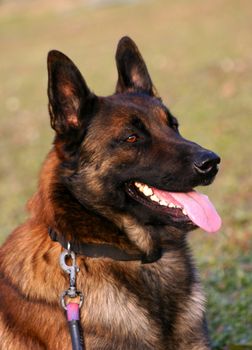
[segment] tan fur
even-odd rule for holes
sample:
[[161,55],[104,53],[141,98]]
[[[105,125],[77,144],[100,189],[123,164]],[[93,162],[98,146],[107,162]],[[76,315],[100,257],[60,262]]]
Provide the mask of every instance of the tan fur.
[[121,219],[121,225],[122,229],[126,231],[130,239],[136,246],[140,248],[141,251],[147,254],[149,254],[154,247],[153,244],[154,243],[152,238],[150,234],[147,229],[143,229],[132,217],[124,215]]

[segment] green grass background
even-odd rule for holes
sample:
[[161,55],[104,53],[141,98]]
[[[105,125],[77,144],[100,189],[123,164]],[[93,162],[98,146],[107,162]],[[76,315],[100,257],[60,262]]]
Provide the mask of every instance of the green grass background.
[[[242,344],[252,344],[252,222],[251,218],[252,204],[252,162],[251,158],[252,138],[252,6],[250,0],[166,0],[130,2],[111,2],[105,6],[92,6],[86,1],[68,1],[50,2],[21,0],[0,2],[0,207],[1,242],[25,217],[25,203],[35,190],[40,166],[51,145],[53,134],[49,126],[46,90],[47,81],[46,56],[49,49],[58,49],[70,56],[79,67],[89,85],[97,94],[106,95],[113,92],[116,80],[114,54],[117,42],[120,37],[127,34],[136,41],[147,63],[154,82],[164,100],[174,114],[179,117],[182,135],[220,153],[222,160],[220,172],[212,187],[202,189],[214,202],[223,219],[223,225],[219,234],[209,235],[199,230],[190,235],[190,241],[208,299],[208,317],[214,349],[243,349]],[[241,344],[237,348],[230,344]]]

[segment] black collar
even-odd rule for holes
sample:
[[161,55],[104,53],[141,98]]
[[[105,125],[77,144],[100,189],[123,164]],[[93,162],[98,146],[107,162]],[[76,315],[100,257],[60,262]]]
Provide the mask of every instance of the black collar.
[[62,237],[58,235],[56,231],[49,226],[48,232],[50,237],[52,241],[59,242],[67,250],[70,243],[70,249],[77,254],[80,255],[93,258],[109,258],[118,261],[139,261],[143,264],[156,262],[158,260],[162,257],[162,248],[158,249],[148,255],[140,252],[138,253],[129,253],[117,247],[110,244],[103,243],[99,244],[91,243],[80,243],[72,241],[69,242]]

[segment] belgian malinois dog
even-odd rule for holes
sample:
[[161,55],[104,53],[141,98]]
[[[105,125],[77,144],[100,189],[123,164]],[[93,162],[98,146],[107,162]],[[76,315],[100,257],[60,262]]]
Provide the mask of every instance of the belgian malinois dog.
[[210,184],[217,173],[220,159],[216,154],[182,137],[179,132],[177,119],[173,116],[157,94],[144,61],[135,43],[129,37],[123,37],[119,42],[116,54],[118,77],[115,94],[107,97],[99,97],[91,92],[79,71],[70,59],[58,51],[50,51],[48,57],[48,67],[49,79],[48,90],[51,125],[56,134],[53,146],[42,167],[38,189],[28,204],[30,218],[11,234],[1,249],[0,256],[1,277],[0,306],[0,349],[5,350],[60,350],[71,349],[71,342],[64,310],[60,305],[59,296],[69,287],[69,276],[59,267],[59,255],[67,245],[76,253],[79,269],[76,278],[77,288],[83,293],[84,301],[81,311],[80,321],[84,334],[84,345],[86,350],[203,350],[210,349],[204,310],[204,298],[187,243],[187,233],[198,226],[209,232],[217,231],[220,226],[220,219],[209,199],[193,189],[197,186]]

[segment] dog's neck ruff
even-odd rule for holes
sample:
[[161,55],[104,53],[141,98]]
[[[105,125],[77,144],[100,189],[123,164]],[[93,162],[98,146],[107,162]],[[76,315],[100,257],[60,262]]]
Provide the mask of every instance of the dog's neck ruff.
[[142,264],[153,263],[160,259],[162,256],[162,248],[156,250],[147,255],[141,252],[137,253],[129,253],[117,247],[110,244],[104,243],[97,244],[93,243],[85,243],[70,241],[70,242],[65,239],[60,235],[60,237],[57,233],[53,228],[49,227],[48,230],[49,235],[52,241],[60,243],[62,247],[68,250],[70,244],[70,249],[78,255],[90,258],[107,258],[118,261],[140,261]]

